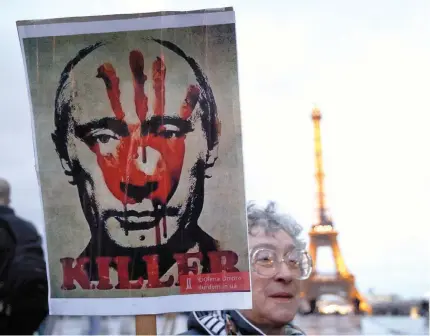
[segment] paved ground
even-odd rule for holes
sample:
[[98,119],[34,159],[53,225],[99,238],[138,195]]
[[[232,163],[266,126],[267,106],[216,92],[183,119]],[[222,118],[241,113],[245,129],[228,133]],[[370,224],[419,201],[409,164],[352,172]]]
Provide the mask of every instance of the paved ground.
[[[419,319],[412,319],[408,317],[370,317],[348,316],[299,316],[296,321],[297,325],[301,327],[308,335],[429,335],[429,329],[428,324],[423,318]],[[61,335],[89,335],[89,318],[83,317],[65,317],[61,318],[55,317],[52,321],[52,325],[50,334]],[[135,330],[134,317],[112,317],[100,319],[99,335],[135,335]],[[157,317],[157,329],[159,335],[178,334],[186,329],[186,319],[183,317],[178,317],[175,321],[169,320],[164,317]]]
[[[52,335],[88,335],[90,332],[90,322],[89,318],[81,317],[50,317],[51,321],[50,320],[46,332]],[[135,322],[134,317],[110,317],[108,318],[100,318],[99,328],[97,334],[102,335],[131,335],[135,334]]]

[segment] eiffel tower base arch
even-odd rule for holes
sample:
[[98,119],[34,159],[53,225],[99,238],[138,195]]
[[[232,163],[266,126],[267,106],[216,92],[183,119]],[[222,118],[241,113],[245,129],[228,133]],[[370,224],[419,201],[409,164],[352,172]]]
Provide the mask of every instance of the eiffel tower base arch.
[[361,314],[363,311],[371,314],[371,308],[366,301],[361,295],[355,285],[355,278],[347,269],[340,251],[337,239],[338,233],[330,226],[329,231],[326,227],[323,231],[319,231],[319,227],[315,225],[309,234],[310,238],[310,243],[309,247],[311,256],[314,263],[314,269],[316,268],[318,249],[323,246],[328,246],[332,251],[333,258],[336,266],[335,274],[329,275],[320,274],[315,270],[311,277],[302,283],[302,298],[308,302],[309,308],[309,313],[317,313],[317,307],[316,303],[321,296],[329,294],[341,297],[347,302],[352,305],[355,314]]

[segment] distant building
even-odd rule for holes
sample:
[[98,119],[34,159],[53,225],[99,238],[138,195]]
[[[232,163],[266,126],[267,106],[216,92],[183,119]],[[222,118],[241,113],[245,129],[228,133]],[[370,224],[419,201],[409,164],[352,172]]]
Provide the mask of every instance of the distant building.
[[401,301],[402,299],[399,295],[395,294],[377,294],[372,291],[374,290],[369,290],[369,292],[367,296],[369,303],[396,302]]

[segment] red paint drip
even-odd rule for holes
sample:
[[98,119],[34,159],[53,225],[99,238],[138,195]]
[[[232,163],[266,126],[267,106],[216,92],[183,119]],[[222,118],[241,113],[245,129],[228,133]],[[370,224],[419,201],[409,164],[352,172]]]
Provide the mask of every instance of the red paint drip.
[[[127,203],[125,202],[123,202],[124,208],[124,219],[126,223],[128,222],[127,207]],[[128,230],[126,227],[124,230],[126,236],[128,236],[129,231]],[[128,185],[127,185],[125,194],[126,192],[127,194],[127,189]]]
[[161,244],[160,229],[160,223],[158,223],[155,228],[156,230],[156,245],[160,245]]
[[144,85],[147,78],[144,72],[144,59],[143,55],[140,51],[134,50],[130,52],[129,59],[129,64],[133,75],[134,95],[135,93],[134,100],[137,115],[140,121],[145,120],[148,109],[148,99],[144,91]]
[[163,237],[166,238],[167,238],[167,227],[166,218],[164,215],[163,220]]

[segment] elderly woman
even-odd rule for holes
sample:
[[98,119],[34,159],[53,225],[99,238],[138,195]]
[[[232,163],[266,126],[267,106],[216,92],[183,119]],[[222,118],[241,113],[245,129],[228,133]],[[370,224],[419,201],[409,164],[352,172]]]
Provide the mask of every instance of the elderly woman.
[[275,205],[272,201],[266,208],[260,208],[251,203],[248,207],[248,215],[249,241],[252,275],[253,308],[249,310],[214,312],[194,312],[190,314],[188,322],[188,331],[181,335],[232,335],[236,334],[249,335],[305,335],[302,331],[291,323],[299,309],[300,281],[308,278],[312,269],[312,261],[305,249],[305,243],[298,239],[302,229],[291,217],[277,213]]

